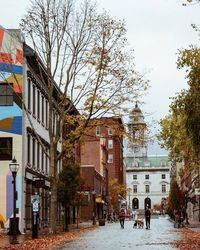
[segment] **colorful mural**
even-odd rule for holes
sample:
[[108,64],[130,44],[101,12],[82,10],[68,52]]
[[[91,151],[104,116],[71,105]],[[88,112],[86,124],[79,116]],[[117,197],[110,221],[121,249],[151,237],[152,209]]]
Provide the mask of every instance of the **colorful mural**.
[[[19,40],[16,35],[17,30],[6,30],[0,26],[0,84],[8,84],[12,87],[13,91],[13,105],[2,106],[4,105],[0,101],[0,137],[13,137],[13,150],[12,148],[13,155],[18,157],[18,162],[21,163],[22,159],[22,110],[20,102],[22,96],[23,74],[23,44]],[[12,184],[12,176],[9,170],[9,161],[0,161],[0,222],[6,223],[6,222],[12,214],[13,208],[13,204],[12,200],[13,195]],[[22,196],[21,188],[22,190],[21,184],[22,172],[20,167],[17,178],[17,186],[18,196],[17,207],[21,210],[21,194]],[[0,92],[0,97],[4,96]]]

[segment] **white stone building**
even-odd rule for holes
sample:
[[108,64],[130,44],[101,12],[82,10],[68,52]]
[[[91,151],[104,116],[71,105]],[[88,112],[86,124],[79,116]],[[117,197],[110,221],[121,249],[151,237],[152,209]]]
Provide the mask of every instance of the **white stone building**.
[[124,159],[126,163],[126,183],[128,192],[127,193],[127,207],[132,210],[139,209],[141,213],[148,205],[153,211],[155,205],[159,204],[160,205],[164,203],[169,194],[170,182],[170,163],[167,156],[147,156],[147,144],[145,140],[146,123],[145,123],[143,115],[136,102],[135,108],[132,111],[129,117],[128,127],[129,131],[130,137],[127,143],[127,151],[126,155]]

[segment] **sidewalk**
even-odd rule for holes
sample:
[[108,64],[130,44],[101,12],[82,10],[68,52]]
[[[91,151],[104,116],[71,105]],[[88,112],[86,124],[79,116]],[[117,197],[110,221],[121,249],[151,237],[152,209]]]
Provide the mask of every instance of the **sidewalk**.
[[189,225],[186,225],[184,226],[196,232],[200,233],[200,222],[199,221],[189,220]]
[[[6,231],[2,229],[0,229],[0,249],[5,249],[3,248],[14,246],[9,243],[12,241],[12,236],[7,235]],[[70,224],[69,227],[69,232],[73,232],[77,231],[81,229],[93,228],[95,226],[93,226],[91,221],[88,222],[84,222],[80,223],[79,222],[78,229],[76,224]],[[29,232],[17,236],[17,241],[18,239],[19,244],[21,244],[26,241],[31,240],[32,240],[32,233],[30,230]],[[38,239],[47,237],[48,236],[49,236],[48,232],[48,228],[46,228],[38,231]],[[63,234],[63,231],[61,230],[59,231],[58,229],[58,234],[56,235]]]

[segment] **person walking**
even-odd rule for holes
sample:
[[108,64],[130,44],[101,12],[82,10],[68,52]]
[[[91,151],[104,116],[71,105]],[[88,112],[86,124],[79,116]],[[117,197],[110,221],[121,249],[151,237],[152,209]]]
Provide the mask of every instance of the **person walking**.
[[123,209],[121,209],[119,215],[119,219],[121,228],[124,229],[124,225],[125,215],[125,210]]
[[149,208],[147,207],[145,211],[145,217],[146,225],[146,229],[150,229],[150,223],[151,213]]

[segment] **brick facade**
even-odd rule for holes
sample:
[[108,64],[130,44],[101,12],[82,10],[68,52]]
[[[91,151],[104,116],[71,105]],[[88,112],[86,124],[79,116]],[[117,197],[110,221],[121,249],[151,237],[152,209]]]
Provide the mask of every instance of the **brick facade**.
[[[124,184],[125,176],[124,176],[123,153],[123,129],[124,129],[121,118],[115,117],[111,117],[107,118],[103,118],[91,120],[88,127],[86,131],[84,140],[81,146],[81,173],[90,194],[90,202],[88,203],[88,207],[82,207],[81,216],[85,219],[90,219],[94,214],[94,205],[96,206],[96,214],[97,218],[102,218],[108,208],[106,207],[108,198],[108,184],[109,180],[113,179],[117,179],[120,184]],[[95,191],[95,205],[93,199],[92,191]]]

